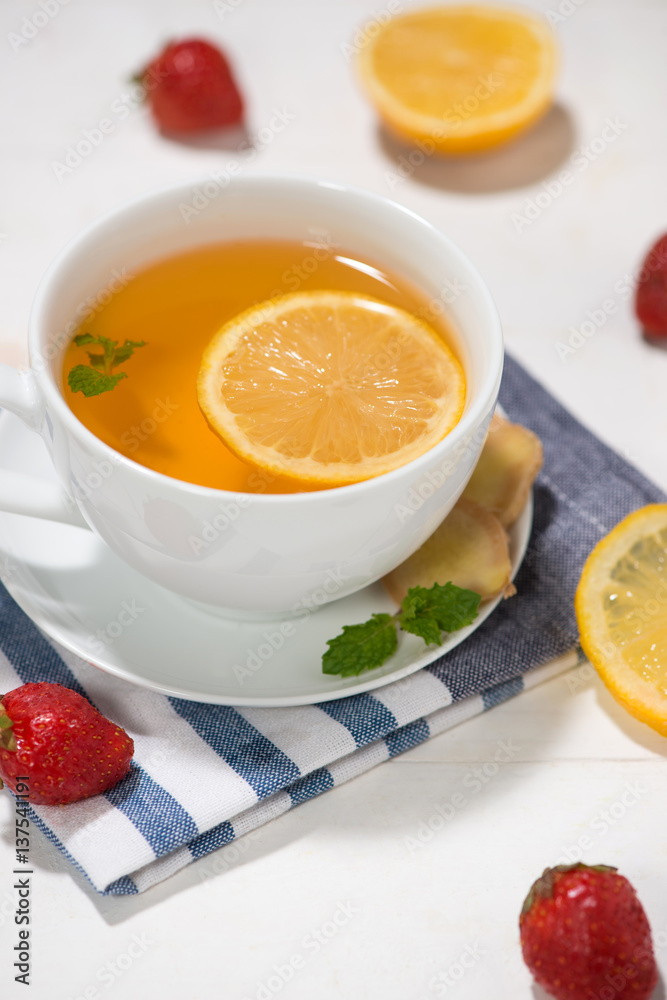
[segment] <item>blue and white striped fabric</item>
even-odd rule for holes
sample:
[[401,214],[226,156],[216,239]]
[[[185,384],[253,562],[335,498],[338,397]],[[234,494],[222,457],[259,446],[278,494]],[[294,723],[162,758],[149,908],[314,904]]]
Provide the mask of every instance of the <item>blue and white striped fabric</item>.
[[26,681],[54,680],[85,694],[102,712],[124,727],[135,740],[135,756],[130,774],[107,794],[62,807],[32,807],[32,820],[102,893],[123,894],[142,892],[189,863],[237,839],[297,805],[552,676],[578,662],[573,596],[583,561],[595,542],[629,511],[663,498],[659,490],[577,423],[511,359],[507,359],[500,399],[510,418],[533,428],[545,445],[545,466],[535,489],[535,525],[529,549],[517,579],[518,597],[503,603],[478,631],[450,654],[412,676],[376,691],[320,705],[294,708],[242,709],[201,704],[158,695],[105,674],[46,639],[0,586],[0,689],[9,690]]

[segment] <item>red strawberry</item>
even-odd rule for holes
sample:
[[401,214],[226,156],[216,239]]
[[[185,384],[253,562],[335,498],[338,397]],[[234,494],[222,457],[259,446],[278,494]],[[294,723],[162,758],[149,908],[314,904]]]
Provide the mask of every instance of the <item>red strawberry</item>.
[[191,132],[239,123],[243,116],[243,101],[234,80],[226,58],[218,48],[201,39],[188,39],[175,43],[171,43],[155,58],[141,75],[154,118],[162,131],[174,133]]
[[659,239],[649,252],[644,261],[637,286],[635,308],[636,314],[648,338],[667,338],[667,234]]
[[128,773],[134,748],[132,739],[120,728],[101,715],[86,699],[74,691],[55,683],[41,682],[25,684],[0,698],[0,777],[16,793],[18,776],[27,778],[29,802],[42,805],[64,804],[106,791]]
[[612,867],[575,864],[547,869],[531,888],[520,915],[520,929],[523,957],[535,979],[546,991],[559,1000],[648,1000],[658,982],[649,923],[632,885]]

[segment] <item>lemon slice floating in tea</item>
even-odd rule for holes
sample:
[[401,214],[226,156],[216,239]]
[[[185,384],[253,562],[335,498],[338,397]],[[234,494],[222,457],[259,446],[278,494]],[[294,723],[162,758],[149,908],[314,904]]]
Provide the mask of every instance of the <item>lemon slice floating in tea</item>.
[[475,4],[414,9],[391,19],[368,36],[357,57],[363,85],[386,125],[402,138],[423,144],[424,152],[469,153],[491,148],[512,138],[535,122],[552,103],[558,59],[555,36],[546,21],[529,11]]
[[250,308],[224,325],[205,349],[198,379],[198,403],[212,430],[243,460],[277,474],[322,487],[341,485],[384,474],[418,457],[438,442],[458,423],[465,402],[465,378],[460,364],[437,331],[409,312],[370,297],[343,291],[310,291],[285,295]]
[[642,508],[625,518],[594,548],[585,565],[577,591],[575,605],[582,646],[586,654],[615,698],[636,717],[667,737],[667,504],[655,504]]

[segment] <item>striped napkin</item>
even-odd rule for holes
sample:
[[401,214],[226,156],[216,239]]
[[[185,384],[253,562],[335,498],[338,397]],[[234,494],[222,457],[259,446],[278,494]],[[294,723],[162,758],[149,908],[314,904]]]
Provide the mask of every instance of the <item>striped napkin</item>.
[[581,426],[511,358],[507,358],[500,399],[510,418],[533,429],[543,441],[546,462],[535,486],[535,521],[529,548],[517,578],[517,596],[503,603],[465,643],[414,675],[369,693],[315,706],[291,708],[234,708],[190,702],[156,694],[105,674],[45,638],[0,585],[0,690],[9,690],[26,681],[54,680],[78,691],[129,732],[135,742],[135,758],[129,775],[105,795],[61,807],[31,807],[31,820],[103,894],[130,894],[144,891],[192,862],[235,840],[303,802],[578,663],[577,634],[572,601],[582,564],[593,545],[629,512],[646,503],[665,499],[657,488]]

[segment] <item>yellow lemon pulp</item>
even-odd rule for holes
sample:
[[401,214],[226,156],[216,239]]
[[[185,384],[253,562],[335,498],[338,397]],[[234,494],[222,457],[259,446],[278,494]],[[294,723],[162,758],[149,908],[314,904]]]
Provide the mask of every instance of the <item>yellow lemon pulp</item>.
[[555,37],[547,23],[538,16],[496,6],[466,5],[415,10],[391,19],[364,40],[357,59],[362,82],[385,124],[403,139],[422,143],[425,152],[470,153],[500,145],[525,129],[542,116],[552,102],[558,61]]
[[631,514],[598,543],[586,562],[577,592],[575,604],[583,649],[614,696],[632,715],[667,736],[667,504],[648,505]]
[[242,459],[270,472],[323,487],[347,484],[386,473],[418,457],[443,438],[459,420],[465,403],[465,378],[460,364],[448,346],[429,325],[398,307],[351,292],[311,291],[286,295],[251,308],[224,325],[205,349],[198,379],[198,403],[212,430]]

